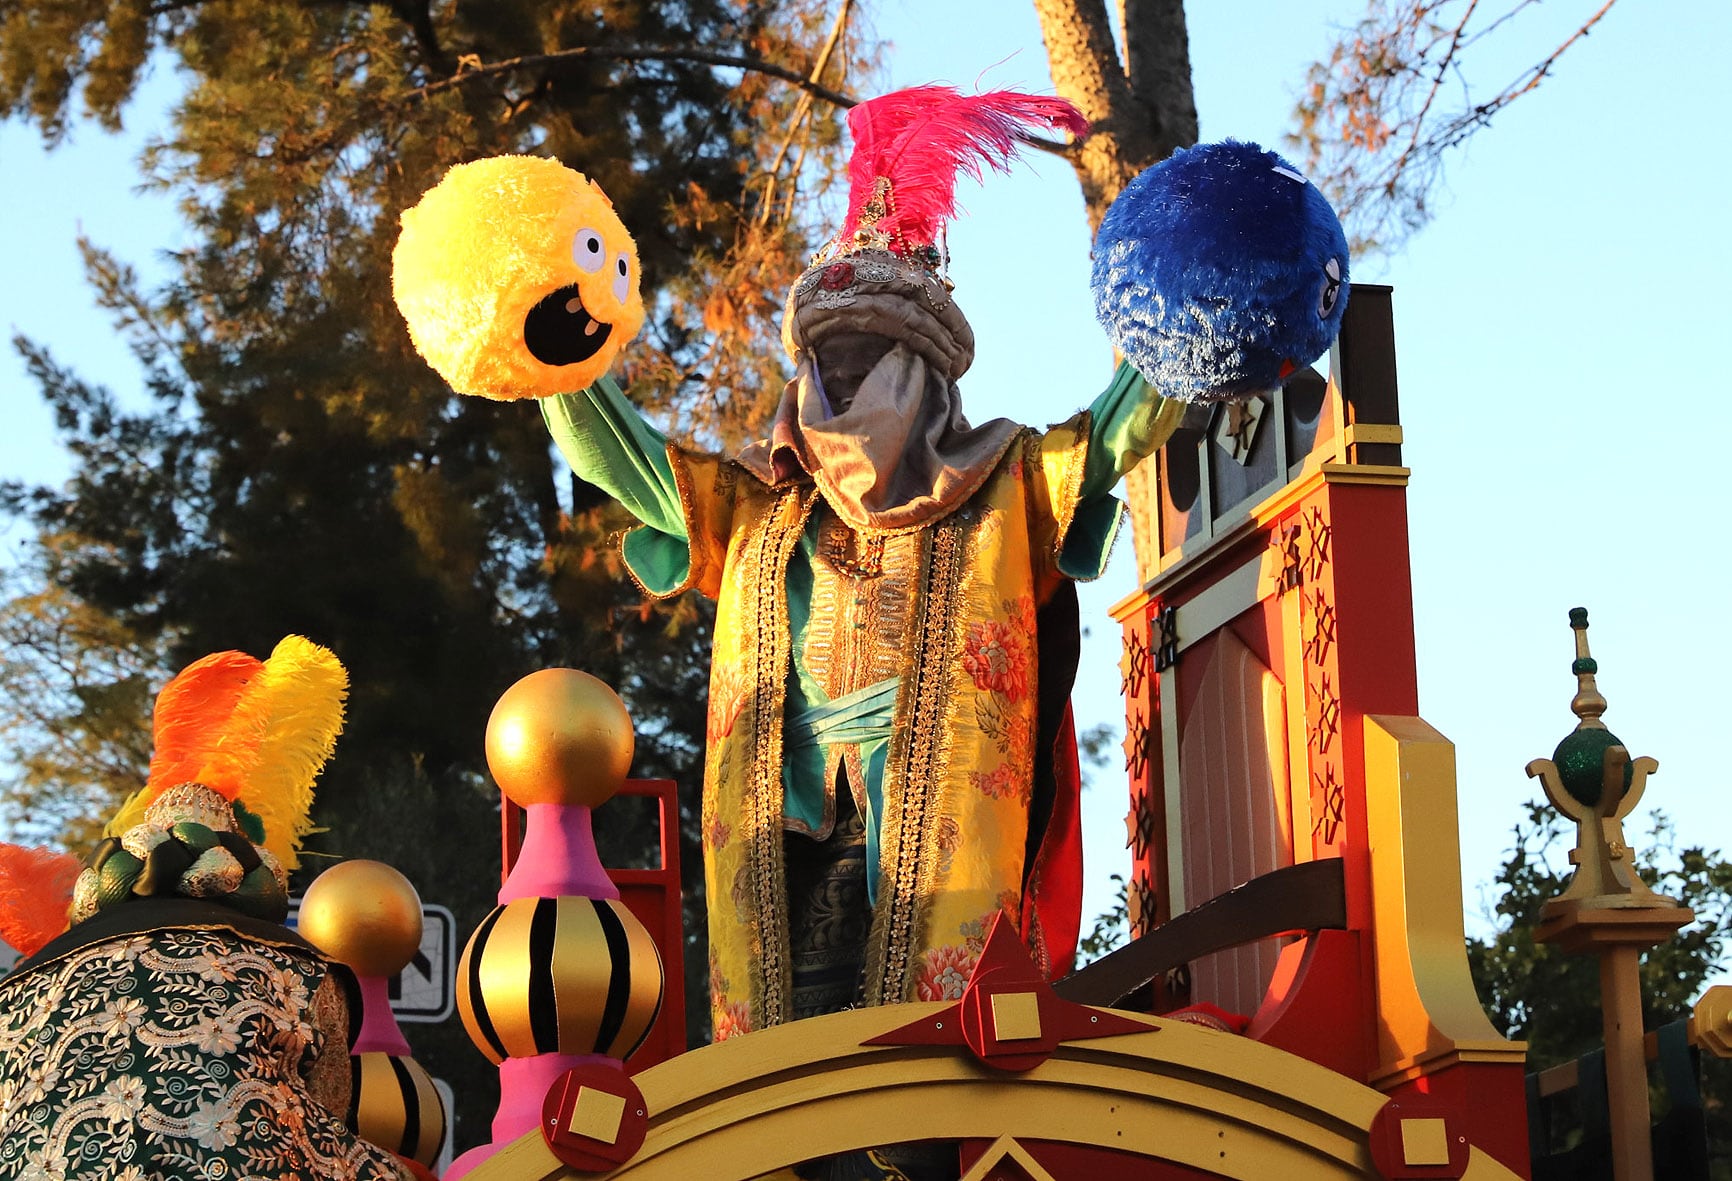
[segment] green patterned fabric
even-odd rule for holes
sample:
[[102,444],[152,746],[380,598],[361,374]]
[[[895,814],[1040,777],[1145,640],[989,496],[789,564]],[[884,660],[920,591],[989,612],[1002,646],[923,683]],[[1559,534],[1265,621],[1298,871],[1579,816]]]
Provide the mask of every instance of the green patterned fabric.
[[341,995],[317,957],[217,928],[137,932],[83,946],[0,980],[0,1179],[42,1181],[153,1181],[157,1179],[403,1181],[408,1175],[388,1152],[356,1139],[329,1105],[346,1097],[348,1060]]

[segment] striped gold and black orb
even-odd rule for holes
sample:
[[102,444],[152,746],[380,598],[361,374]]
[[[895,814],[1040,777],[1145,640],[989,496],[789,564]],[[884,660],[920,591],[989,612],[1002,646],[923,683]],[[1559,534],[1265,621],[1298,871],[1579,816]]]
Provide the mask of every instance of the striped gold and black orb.
[[495,910],[477,927],[457,967],[457,1003],[464,1025],[477,1047],[493,1062],[547,1053],[600,1054],[624,1061],[643,1042],[655,1020],[665,987],[659,951],[644,925],[619,901],[568,896],[553,898],[518,898]]
[[411,1058],[380,1052],[367,1052],[351,1055],[351,1100],[346,1122],[360,1138],[430,1168],[435,1164],[444,1143],[447,1117],[442,1099],[425,1069]]

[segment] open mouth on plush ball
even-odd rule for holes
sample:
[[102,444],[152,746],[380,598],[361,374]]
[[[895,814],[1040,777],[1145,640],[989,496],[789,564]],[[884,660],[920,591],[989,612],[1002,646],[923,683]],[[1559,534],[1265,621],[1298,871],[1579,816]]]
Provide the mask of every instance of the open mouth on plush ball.
[[535,359],[549,366],[569,365],[589,359],[602,348],[611,333],[612,325],[595,319],[583,305],[578,285],[572,284],[553,291],[536,304],[524,318],[524,344]]

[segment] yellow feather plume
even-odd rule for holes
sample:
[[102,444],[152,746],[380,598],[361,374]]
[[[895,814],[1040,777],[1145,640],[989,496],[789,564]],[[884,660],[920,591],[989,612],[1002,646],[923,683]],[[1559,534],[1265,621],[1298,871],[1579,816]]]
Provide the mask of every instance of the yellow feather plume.
[[349,678],[342,665],[331,651],[295,635],[281,641],[241,696],[231,724],[236,734],[259,734],[256,764],[235,798],[264,821],[267,847],[290,869],[297,867],[300,843],[309,831],[314,781],[332,753],[342,726]]
[[264,822],[267,848],[290,869],[297,867],[300,842],[309,831],[313,782],[331,754],[342,727],[348,683],[346,671],[332,652],[301,637],[286,637],[263,664],[239,652],[218,653],[196,662],[171,681],[157,697],[155,726],[156,749],[148,785],[128,799],[105,829],[105,835],[118,836],[144,821],[146,808],[168,788],[190,780],[244,805]]

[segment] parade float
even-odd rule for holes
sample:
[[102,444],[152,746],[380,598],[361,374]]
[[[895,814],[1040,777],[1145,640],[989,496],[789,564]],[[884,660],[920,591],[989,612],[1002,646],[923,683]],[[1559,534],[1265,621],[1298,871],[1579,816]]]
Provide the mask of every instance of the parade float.
[[[1532,1177],[1525,1047],[1499,1036],[1478,1002],[1465,960],[1453,747],[1419,716],[1391,290],[1350,283],[1341,229],[1316,189],[1273,153],[1231,142],[1181,153],[1135,181],[1105,220],[1096,249],[1096,304],[1125,362],[1088,411],[1045,431],[963,419],[955,390],[973,345],[944,270],[955,174],[1006,165],[1031,128],[1080,133],[1075,112],[1052,100],[918,88],[857,108],[849,220],[790,292],[784,334],[795,372],[767,440],[726,461],[670,442],[632,409],[606,370],[643,320],[634,245],[598,186],[554,162],[517,156],[462,165],[405,216],[394,287],[417,347],[459,393],[538,400],[560,450],[639,518],[623,556],[647,593],[719,597],[703,799],[713,1044],[687,1050],[675,792],[699,786],[631,782],[633,725],[613,691],[578,669],[540,669],[510,688],[486,722],[484,750],[502,797],[499,904],[471,934],[453,971],[457,1010],[477,1050],[499,1068],[501,1100],[486,1142],[444,1163],[445,1104],[390,1015],[390,980],[417,954],[422,912],[413,887],[386,866],[345,862],[313,882],[288,933],[283,873],[335,729],[263,692],[268,665],[229,652],[188,669],[159,698],[152,780],[87,866],[19,861],[13,875],[73,890],[73,923],[38,907],[34,953],[0,987],[7,1036],[41,1060],[9,1057],[0,1084],[0,1176],[78,1176],[93,1154],[144,1175],[389,1177],[392,1169],[473,1181],[573,1178],[943,1177],[977,1181]],[[1621,826],[1654,768],[1605,730],[1584,612],[1574,614],[1577,729],[1528,771],[1578,827],[1573,885],[1549,907],[1539,937],[1602,959],[1611,1147],[1620,1181],[1652,1176],[1635,960],[1691,916],[1642,885]],[[1130,943],[1077,971],[1076,759],[1068,707],[1077,625],[1071,580],[1098,574],[1119,518],[1109,490],[1138,461],[1154,465],[1156,573],[1122,603]],[[659,806],[659,865],[611,872],[597,858],[592,814],[624,790]],[[1689,1037],[1715,1053],[1732,1046],[1731,1006],[1710,992]],[[102,960],[113,992],[80,998],[68,971]]]

